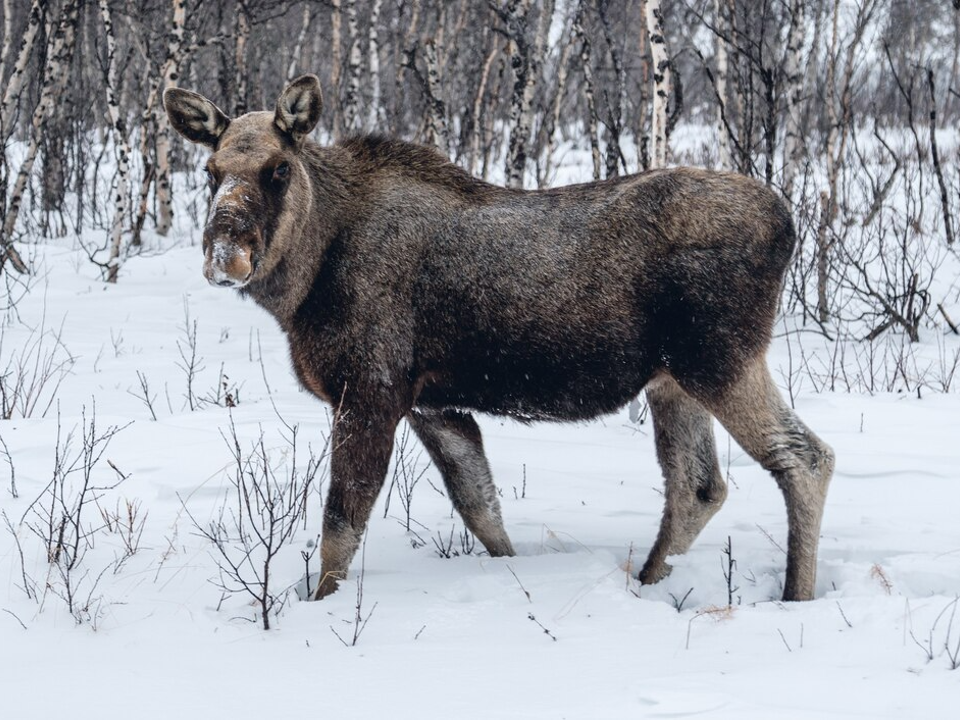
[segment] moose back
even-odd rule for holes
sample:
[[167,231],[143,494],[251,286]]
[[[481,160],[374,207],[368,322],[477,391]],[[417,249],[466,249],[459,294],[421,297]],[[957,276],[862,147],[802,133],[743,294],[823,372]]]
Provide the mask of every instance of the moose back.
[[765,362],[784,272],[796,245],[790,213],[772,192],[745,176],[691,169],[660,170],[598,182],[540,191],[507,190],[473,178],[430,148],[374,136],[355,137],[325,148],[306,138],[320,118],[320,81],[306,74],[284,89],[273,112],[253,112],[231,120],[212,102],[196,93],[174,88],[164,94],[165,109],[176,131],[213,151],[206,166],[212,197],[203,236],[204,274],[213,285],[234,288],[273,313],[288,337],[293,365],[302,385],[335,408],[330,486],[324,514],[318,599],[334,591],[348,570],[387,472],[397,424],[406,418],[438,468],[462,520],[493,557],[513,554],[473,411],[522,420],[576,421],[616,411],[645,388],[653,420],[657,455],[665,477],[666,504],[658,535],[639,576],[644,583],[656,582],[670,571],[666,556],[685,552],[726,497],[712,430],[712,415],[774,477],[785,497],[789,530],[784,600],[809,599],[814,594],[818,538],[833,453],[782,401]]

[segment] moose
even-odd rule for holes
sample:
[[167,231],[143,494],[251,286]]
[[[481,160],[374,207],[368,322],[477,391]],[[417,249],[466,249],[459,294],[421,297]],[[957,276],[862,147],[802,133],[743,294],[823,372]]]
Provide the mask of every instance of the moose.
[[742,175],[688,168],[662,169],[590,183],[533,191],[503,188],[474,178],[432,148],[375,135],[354,136],[325,147],[308,138],[320,118],[322,98],[318,77],[304,74],[282,90],[274,110],[228,118],[210,99],[183,89],[167,89],[162,100],[172,125],[183,137],[213,151],[205,166],[212,197],[203,236],[203,272],[209,283],[247,295],[275,317],[288,339],[292,365],[301,385],[334,408],[331,477],[323,519],[318,600],[335,591],[349,568],[386,475],[398,424],[405,418],[441,474],[454,508],[492,557],[514,555],[474,412],[530,421],[580,421],[615,412],[645,390],[652,416],[657,457],[665,478],[665,507],[658,534],[640,573],[641,583],[656,583],[670,572],[667,556],[684,553],[725,500],[727,490],[719,466],[711,419],[715,417],[750,456],[773,475],[786,500],[788,548],[783,600],[813,598],[820,526],[835,455],[789,408],[772,382],[766,358],[784,275],[797,241],[790,213],[772,190]]

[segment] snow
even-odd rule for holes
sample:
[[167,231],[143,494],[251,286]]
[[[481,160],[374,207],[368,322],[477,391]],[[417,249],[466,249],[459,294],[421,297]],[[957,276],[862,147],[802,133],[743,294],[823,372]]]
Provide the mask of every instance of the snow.
[[[721,465],[730,480],[730,497],[686,556],[673,558],[674,572],[658,585],[640,587],[633,578],[656,535],[663,499],[650,426],[630,423],[626,411],[584,425],[525,425],[481,417],[484,440],[517,558],[492,558],[477,553],[441,559],[432,542],[463,530],[432,467],[413,490],[410,533],[396,494],[385,519],[386,486],[371,519],[362,563],[363,615],[371,614],[355,646],[343,646],[352,639],[361,557],[338,593],[315,604],[291,598],[269,632],[257,625],[257,610],[241,595],[221,597],[215,553],[186,515],[208,524],[229,499],[230,416],[245,447],[262,433],[272,459],[281,468],[291,460],[283,422],[300,425],[300,440],[319,451],[330,423],[324,405],[296,386],[280,331],[264,311],[203,280],[197,229],[179,225],[181,234],[126,261],[118,285],[104,285],[83,252],[66,240],[36,245],[41,272],[3,329],[0,365],[6,375],[32,346],[37,357],[55,356],[70,368],[57,389],[45,386],[30,418],[15,412],[0,428],[14,466],[19,499],[10,495],[7,458],[0,454],[0,503],[24,551],[24,571],[38,584],[39,600],[26,597],[15,536],[0,527],[0,694],[4,718],[138,718],[331,715],[342,718],[679,718],[953,718],[960,700],[960,670],[952,670],[943,645],[960,643],[960,622],[949,611],[960,590],[960,394],[932,392],[817,392],[816,362],[797,363],[799,342],[811,353],[826,353],[808,333],[777,338],[769,358],[777,379],[792,382],[797,412],[837,452],[837,465],[823,525],[815,601],[781,604],[786,523],[783,501],[772,479],[717,428]],[[101,528],[81,564],[83,594],[94,602],[79,624],[68,611],[39,539],[22,523],[52,477],[59,411],[62,436],[95,412],[99,430],[131,423],[113,438],[93,476],[102,485],[117,481],[106,459],[130,477],[87,509],[89,527],[127,500],[139,502],[143,529],[138,551],[115,569],[123,548],[120,536]],[[310,500],[306,526],[274,561],[275,587],[302,586],[303,559],[320,530],[320,495]],[[916,352],[921,369],[960,345],[939,328],[926,328]],[[194,386],[200,409],[189,411],[185,366],[194,321],[199,367]],[[729,539],[735,561],[733,605],[728,608],[723,551]],[[142,400],[138,371],[147,379],[157,421]],[[427,459],[414,445],[405,461],[421,470]],[[239,402],[233,409],[223,407],[223,384]],[[948,310],[958,317],[957,299],[947,299]]]

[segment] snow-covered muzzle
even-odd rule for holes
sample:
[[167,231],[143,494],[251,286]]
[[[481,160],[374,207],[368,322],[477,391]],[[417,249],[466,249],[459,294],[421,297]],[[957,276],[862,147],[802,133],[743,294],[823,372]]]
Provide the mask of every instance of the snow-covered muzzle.
[[248,283],[255,271],[263,248],[263,233],[255,219],[260,215],[257,187],[234,176],[228,176],[223,180],[211,201],[203,242],[205,256],[203,274],[210,284],[220,287],[239,288]]

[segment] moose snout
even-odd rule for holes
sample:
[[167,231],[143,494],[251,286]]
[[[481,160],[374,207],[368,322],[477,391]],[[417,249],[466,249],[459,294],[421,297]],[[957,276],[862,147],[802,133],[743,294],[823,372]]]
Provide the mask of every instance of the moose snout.
[[210,284],[219,287],[241,287],[249,281],[254,271],[254,264],[251,251],[247,248],[233,240],[218,238],[210,243],[206,252],[203,273]]

